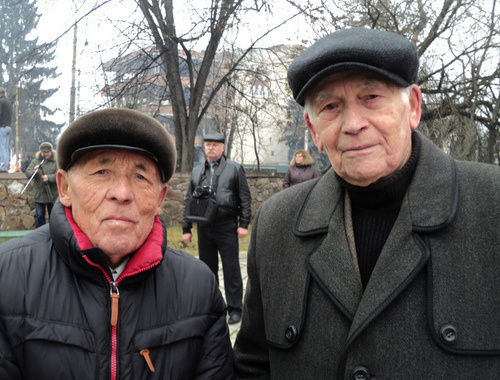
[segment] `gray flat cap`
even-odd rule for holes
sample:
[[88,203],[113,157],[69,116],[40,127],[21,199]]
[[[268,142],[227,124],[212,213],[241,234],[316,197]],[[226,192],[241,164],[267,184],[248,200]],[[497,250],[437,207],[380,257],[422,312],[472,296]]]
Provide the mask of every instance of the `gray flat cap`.
[[135,110],[120,108],[111,108],[107,109],[91,112],[72,122],[62,134],[57,145],[58,152],[57,159],[59,168],[67,170],[85,153],[92,150],[104,148],[126,149],[147,155],[156,163],[160,171],[162,180],[165,184],[174,173],[176,162],[176,151],[174,142],[163,125],[152,117]]
[[225,143],[225,136],[218,132],[212,132],[210,133],[205,134],[203,140],[206,141],[213,141],[218,142]]
[[335,73],[352,70],[367,70],[373,72],[402,87],[406,87],[417,82],[419,63],[417,51],[413,43],[406,38],[391,32],[361,28],[350,28],[341,30],[325,36],[318,40],[313,45],[302,52],[300,56],[293,61],[288,70],[288,81],[294,97],[299,104],[304,105],[306,94],[323,79]]

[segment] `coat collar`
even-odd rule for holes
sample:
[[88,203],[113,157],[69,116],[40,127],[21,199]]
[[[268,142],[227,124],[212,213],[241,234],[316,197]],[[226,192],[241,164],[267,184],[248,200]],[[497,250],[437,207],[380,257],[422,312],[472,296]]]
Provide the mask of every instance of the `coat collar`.
[[341,201],[343,194],[343,190],[335,178],[335,172],[331,168],[311,189],[307,195],[302,205],[294,227],[294,234],[297,236],[308,236],[326,233],[332,216],[337,209],[343,205]]
[[[450,223],[455,214],[458,200],[458,186],[457,175],[453,159],[443,152],[419,132],[415,132],[421,143],[421,151],[419,160],[417,164],[414,176],[406,195],[409,203],[412,227],[414,231],[430,231],[439,229]],[[294,227],[294,235],[299,236],[308,236],[327,232],[329,223],[335,211],[342,207],[343,190],[335,177],[335,172],[331,168],[316,184],[309,192],[303,203]]]
[[458,200],[458,179],[455,161],[427,139],[424,135],[418,133],[418,136],[421,140],[421,152],[412,183],[410,185],[407,195],[410,209],[413,231],[418,232],[427,232],[441,229],[450,223],[455,216],[457,210]]
[[[226,158],[223,154],[222,156],[217,159],[213,162],[214,167],[216,167],[220,166],[221,163],[225,162]],[[210,167],[210,163],[207,158],[205,161],[205,168],[209,168]]]
[[[52,154],[50,158],[47,160],[45,161],[56,161],[56,151],[54,150],[52,150]],[[38,151],[35,155],[35,156],[37,160],[42,161],[44,159],[41,155],[41,151]]]

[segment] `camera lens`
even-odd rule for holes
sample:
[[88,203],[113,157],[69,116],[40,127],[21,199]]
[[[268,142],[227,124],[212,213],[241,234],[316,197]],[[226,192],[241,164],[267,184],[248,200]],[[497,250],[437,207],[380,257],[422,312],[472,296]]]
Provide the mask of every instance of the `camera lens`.
[[198,198],[206,198],[212,196],[213,193],[211,187],[207,186],[197,186],[193,192],[193,197]]

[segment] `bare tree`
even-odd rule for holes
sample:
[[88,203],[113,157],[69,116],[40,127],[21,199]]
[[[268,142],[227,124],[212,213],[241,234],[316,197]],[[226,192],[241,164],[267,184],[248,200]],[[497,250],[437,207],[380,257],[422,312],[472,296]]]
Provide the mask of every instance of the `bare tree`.
[[225,107],[229,108],[237,115],[239,122],[235,127],[241,149],[239,151],[241,161],[254,164],[260,170],[261,161],[273,165],[283,165],[289,163],[284,135],[290,130],[287,119],[288,111],[287,107],[292,95],[287,83],[286,75],[288,67],[299,51],[295,46],[279,45],[266,48],[256,49],[250,52],[235,72],[228,83],[232,96],[228,98]]
[[[165,73],[172,110],[178,156],[178,170],[182,172],[190,172],[193,164],[195,136],[202,119],[207,116],[212,116],[210,106],[216,95],[229,80],[241,61],[261,37],[254,38],[252,43],[234,60],[218,60],[221,44],[226,43],[225,36],[231,28],[252,12],[260,12],[265,10],[270,0],[260,0],[248,1],[248,5],[242,0],[212,0],[207,8],[193,8],[194,15],[198,11],[199,20],[192,20],[192,29],[182,35],[178,34],[174,17],[174,0],[136,0],[143,14],[152,37]],[[188,71],[188,93],[186,93],[186,83],[182,83],[182,76],[180,72],[179,57],[181,57]],[[203,55],[196,63],[193,55],[192,45],[204,43]],[[270,31],[263,31],[260,36],[266,35]]]

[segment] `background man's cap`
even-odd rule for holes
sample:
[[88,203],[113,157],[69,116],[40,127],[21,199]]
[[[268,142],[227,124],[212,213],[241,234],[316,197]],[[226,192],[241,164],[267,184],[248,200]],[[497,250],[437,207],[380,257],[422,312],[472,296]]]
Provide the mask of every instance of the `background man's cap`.
[[51,143],[49,142],[44,142],[39,146],[39,150],[42,152],[51,152],[53,149],[53,147]]
[[160,171],[162,182],[166,183],[173,175],[176,164],[176,152],[175,145],[171,137],[163,125],[155,119],[141,112],[129,109],[119,108],[110,108],[105,110],[93,111],[72,122],[62,134],[57,145],[58,151],[57,159],[59,167],[64,170],[68,170],[83,154],[91,150],[105,148],[126,149],[147,155],[156,163]]
[[0,87],[0,93],[5,93],[6,91],[4,87]]
[[225,136],[218,132],[213,132],[205,134],[203,140],[206,141],[211,141],[220,142],[224,144],[225,142]]
[[293,61],[288,70],[288,82],[296,101],[303,106],[307,92],[314,88],[321,80],[335,73],[352,70],[367,70],[377,74],[401,87],[407,87],[417,81],[419,62],[417,51],[413,43],[405,37],[389,32],[371,29],[359,28],[351,28],[341,30],[325,36],[317,41],[311,46],[302,52],[300,56]]

